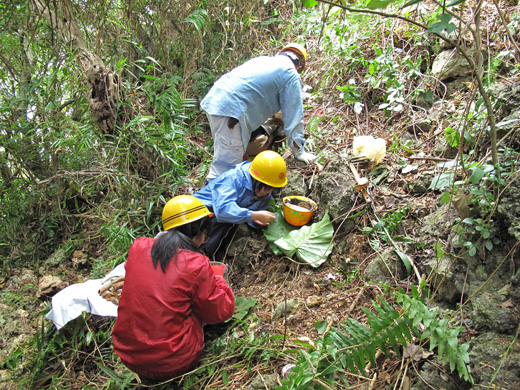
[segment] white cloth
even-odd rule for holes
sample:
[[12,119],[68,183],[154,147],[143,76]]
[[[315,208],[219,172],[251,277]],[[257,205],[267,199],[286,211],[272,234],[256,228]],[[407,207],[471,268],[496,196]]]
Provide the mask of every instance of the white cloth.
[[112,270],[105,278],[90,280],[83,283],[75,284],[67,287],[56,294],[52,298],[52,309],[47,313],[46,318],[53,321],[58,330],[70,321],[80,316],[83,312],[90,313],[101,316],[106,316],[117,317],[117,305],[101,297],[98,292],[102,285],[110,280],[125,275],[124,262]]

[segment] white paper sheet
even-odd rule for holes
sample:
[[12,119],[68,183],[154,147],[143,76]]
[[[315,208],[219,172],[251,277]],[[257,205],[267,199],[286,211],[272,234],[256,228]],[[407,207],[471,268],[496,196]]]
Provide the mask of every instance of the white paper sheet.
[[108,316],[117,317],[117,305],[101,297],[98,292],[105,282],[119,277],[125,275],[124,262],[112,270],[105,278],[90,280],[86,282],[72,285],[67,287],[56,294],[52,298],[52,309],[47,313],[46,318],[53,321],[58,330],[67,323],[81,315],[83,312],[90,313],[101,316]]

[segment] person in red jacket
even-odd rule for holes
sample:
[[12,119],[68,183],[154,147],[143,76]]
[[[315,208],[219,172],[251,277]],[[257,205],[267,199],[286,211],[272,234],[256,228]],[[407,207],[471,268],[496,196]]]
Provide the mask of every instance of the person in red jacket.
[[115,353],[120,357],[124,365],[144,378],[163,381],[185,373],[194,367],[201,355],[204,346],[203,323],[216,324],[231,318],[234,312],[234,296],[223,275],[224,267],[212,267],[208,258],[198,252],[210,226],[209,219],[212,215],[199,199],[188,195],[181,195],[173,198],[165,205],[162,214],[164,231],[155,238],[142,237],[135,240],[130,249],[125,266],[126,275],[118,307],[118,314],[112,333]]

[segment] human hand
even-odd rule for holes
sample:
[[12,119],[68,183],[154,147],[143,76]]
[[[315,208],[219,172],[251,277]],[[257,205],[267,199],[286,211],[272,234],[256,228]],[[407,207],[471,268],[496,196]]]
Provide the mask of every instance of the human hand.
[[295,156],[297,160],[301,161],[307,164],[310,164],[316,160],[317,158],[318,157],[313,154],[308,152],[304,152],[300,154]]
[[254,222],[259,225],[263,226],[267,226],[272,221],[276,218],[275,214],[265,210],[260,210],[262,211],[253,211],[253,215],[252,217]]

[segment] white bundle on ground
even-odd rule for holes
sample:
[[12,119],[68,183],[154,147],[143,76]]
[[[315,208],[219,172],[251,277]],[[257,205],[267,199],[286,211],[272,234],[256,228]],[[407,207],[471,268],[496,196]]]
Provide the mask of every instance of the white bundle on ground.
[[353,156],[363,156],[374,162],[378,164],[382,161],[386,154],[386,140],[382,138],[375,138],[371,136],[356,136],[353,140]]

